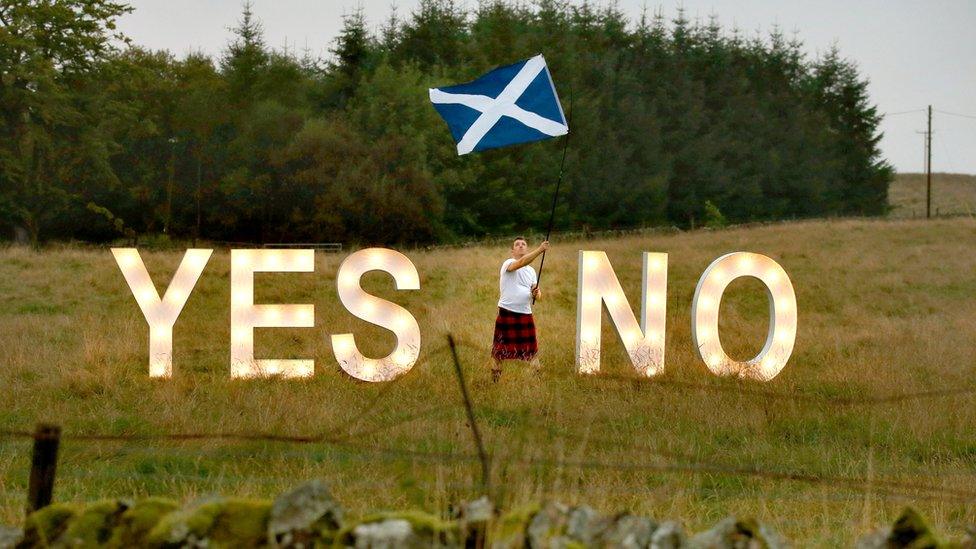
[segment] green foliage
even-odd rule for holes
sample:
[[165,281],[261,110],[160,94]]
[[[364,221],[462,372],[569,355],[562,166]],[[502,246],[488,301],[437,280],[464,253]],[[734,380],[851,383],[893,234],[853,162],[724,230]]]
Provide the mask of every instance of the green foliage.
[[[453,0],[424,0],[405,18],[393,13],[375,36],[360,9],[347,16],[326,60],[267,47],[260,24],[247,3],[229,44],[217,61],[196,53],[177,60],[168,52],[110,48],[115,19],[128,8],[108,1],[15,0],[0,7],[0,115],[0,231],[23,225],[33,237],[111,240],[121,231],[232,241],[332,241],[389,243],[449,241],[461,237],[540,230],[547,222],[564,144],[568,144],[556,229],[709,225],[792,217],[884,214],[892,169],[878,154],[880,116],[868,100],[866,80],[835,49],[811,60],[776,28],[765,38],[749,38],[722,29],[715,19],[692,23],[680,9],[670,22],[660,14],[631,22],[616,8],[543,0],[530,4],[492,0],[467,10]],[[570,137],[458,157],[447,129],[428,102],[427,88],[470,80],[493,67],[544,52],[572,127]],[[66,39],[52,43],[44,28],[56,28]]]
[[136,232],[127,227],[122,219],[116,216],[109,210],[92,202],[89,202],[86,207],[91,211],[104,217],[120,235],[133,239],[136,237]]
[[706,200],[704,206],[705,213],[704,222],[705,226],[711,228],[721,228],[727,226],[727,220],[721,212],[718,207],[709,200]]
[[100,130],[100,117],[105,113],[104,95],[92,83],[94,76],[111,55],[116,18],[131,10],[123,4],[105,0],[5,0],[0,6],[0,220],[0,224],[13,223],[27,228],[34,243],[42,231],[59,220],[78,223],[77,219],[63,219],[66,213],[83,211],[85,202],[77,201],[93,186],[114,180],[107,161],[111,138]]

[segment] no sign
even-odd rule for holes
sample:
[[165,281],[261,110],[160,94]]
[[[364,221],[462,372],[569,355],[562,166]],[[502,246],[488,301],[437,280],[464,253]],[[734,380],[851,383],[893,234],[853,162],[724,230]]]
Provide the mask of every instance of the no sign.
[[[696,352],[710,370],[719,375],[736,375],[766,381],[780,373],[792,353],[797,330],[797,311],[795,294],[789,277],[777,262],[761,254],[737,252],[720,256],[705,269],[696,287],[691,312],[692,336]],[[605,307],[635,369],[648,377],[664,370],[666,298],[668,254],[644,252],[640,321],[635,315],[604,251],[580,251],[578,265],[577,321],[575,362],[578,373],[593,374],[600,370],[602,311]],[[384,271],[393,276],[397,290],[420,290],[417,268],[405,255],[392,249],[372,248],[351,253],[338,268],[337,289],[341,303],[352,315],[395,333],[397,346],[384,358],[368,358],[359,351],[353,333],[331,335],[333,352],[341,368],[355,378],[369,382],[389,381],[411,369],[419,357],[421,346],[420,327],[412,314],[401,306],[364,292],[359,278],[368,271]],[[288,327],[314,327],[314,304],[254,304],[254,272],[313,272],[315,251],[308,249],[279,250],[237,249],[231,251],[231,329],[230,372],[235,379],[264,376],[306,377],[314,374],[314,360],[254,359],[253,328]],[[172,328],[211,256],[213,249],[189,249],[161,299],[136,248],[115,248],[113,254],[149,326],[149,376],[170,378],[173,367]],[[769,329],[764,347],[754,359],[743,362],[733,360],[723,351],[718,332],[719,301],[732,280],[746,276],[757,278],[765,285],[769,301]]]

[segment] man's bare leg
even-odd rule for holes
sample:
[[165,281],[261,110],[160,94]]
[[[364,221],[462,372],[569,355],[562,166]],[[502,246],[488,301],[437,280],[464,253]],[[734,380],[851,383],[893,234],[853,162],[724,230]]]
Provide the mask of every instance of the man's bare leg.
[[539,360],[538,355],[530,360],[530,365],[533,369],[533,373],[537,374],[541,374],[541,364]]
[[501,361],[495,358],[492,366],[491,371],[492,382],[495,383],[499,381],[502,371]]

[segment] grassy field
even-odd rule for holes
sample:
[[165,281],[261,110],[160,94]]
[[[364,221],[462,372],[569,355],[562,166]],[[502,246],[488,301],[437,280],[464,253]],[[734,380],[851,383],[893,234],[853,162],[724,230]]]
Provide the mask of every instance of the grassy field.
[[[504,247],[407,252],[421,274],[421,291],[395,292],[387,275],[367,274],[366,289],[405,305],[419,320],[425,340],[421,362],[397,382],[380,385],[356,382],[338,370],[327,335],[351,330],[370,354],[385,355],[393,344],[391,334],[350,317],[338,303],[334,279],[341,256],[317,254],[316,273],[257,275],[255,302],[315,303],[316,328],[257,330],[258,357],[314,357],[317,375],[307,380],[229,380],[229,254],[216,251],[175,327],[174,378],[148,379],[147,327],[108,249],[0,250],[0,429],[30,430],[37,421],[56,421],[70,434],[149,435],[204,432],[268,433],[343,437],[342,445],[227,441],[63,441],[55,498],[64,501],[151,494],[188,499],[215,492],[267,498],[309,477],[327,478],[353,516],[371,509],[416,507],[445,514],[451,502],[479,495],[479,471],[444,338],[451,331],[464,343],[461,355],[493,465],[496,501],[507,508],[547,498],[588,503],[606,512],[628,509],[661,519],[678,518],[692,531],[732,513],[756,516],[802,546],[850,544],[857,532],[891,521],[905,504],[915,505],[942,533],[955,535],[976,522],[976,505],[884,484],[889,481],[976,490],[976,396],[972,393],[866,405],[831,401],[973,386],[976,374],[976,220],[848,220],[630,237],[605,241],[557,242],[545,265],[544,298],[536,307],[544,369],[540,377],[513,363],[496,386],[490,383],[486,361],[497,299],[497,268],[508,252]],[[766,385],[711,376],[691,350],[689,306],[698,276],[717,256],[738,249],[766,254],[780,262],[792,278],[800,310],[796,352],[782,373]],[[669,252],[666,371],[656,383],[621,382],[613,376],[633,376],[619,341],[605,322],[603,376],[581,377],[572,372],[578,249],[606,250],[634,307],[639,311],[640,251]],[[721,337],[731,356],[748,359],[761,348],[767,327],[765,294],[757,281],[734,281],[722,302]],[[30,442],[0,438],[0,523],[19,523],[25,499]],[[166,285],[183,254],[175,251],[142,253],[158,287]],[[776,473],[866,479],[868,483],[810,482],[735,474],[718,469],[758,468]]]
[[[964,214],[972,216],[976,215],[976,175],[944,173],[932,173],[932,215],[955,215]],[[926,213],[926,175],[921,173],[898,173],[889,188],[889,202],[892,208],[891,216],[898,218],[924,218]]]

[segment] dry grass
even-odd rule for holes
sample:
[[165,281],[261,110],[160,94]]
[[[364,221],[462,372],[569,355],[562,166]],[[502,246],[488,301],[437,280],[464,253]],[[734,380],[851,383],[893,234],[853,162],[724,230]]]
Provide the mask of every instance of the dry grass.
[[[269,497],[309,477],[326,477],[354,515],[368,509],[418,507],[445,514],[451,502],[478,495],[479,466],[473,461],[446,461],[371,452],[370,448],[472,454],[472,446],[442,335],[450,331],[466,343],[462,353],[481,425],[491,452],[497,500],[508,508],[549,497],[590,504],[606,511],[628,509],[659,518],[677,517],[696,530],[730,513],[754,515],[803,545],[851,543],[856,532],[892,519],[905,503],[916,505],[941,531],[959,533],[963,525],[976,523],[976,505],[886,493],[875,485],[863,488],[707,473],[601,469],[552,464],[553,460],[649,464],[700,462],[816,475],[896,480],[972,490],[976,487],[976,398],[972,394],[872,406],[843,406],[665,385],[638,385],[572,373],[577,249],[606,249],[633,304],[639,299],[641,250],[669,252],[667,370],[661,379],[718,388],[746,388],[826,396],[866,396],[972,385],[976,376],[976,219],[931,221],[835,221],[555,244],[544,274],[545,299],[536,307],[545,371],[539,379],[513,363],[497,386],[489,382],[486,360],[497,296],[497,269],[507,250],[498,247],[408,253],[421,274],[421,291],[396,293],[388,276],[368,274],[366,288],[403,304],[418,317],[426,338],[421,363],[399,381],[381,386],[355,382],[337,368],[326,335],[350,330],[376,356],[391,348],[391,335],[350,317],[338,304],[333,280],[341,257],[318,254],[315,274],[264,274],[257,277],[256,302],[316,303],[317,328],[258,330],[258,356],[315,357],[317,373],[311,380],[229,380],[229,254],[216,252],[175,327],[175,376],[166,382],[147,378],[147,327],[108,250],[0,250],[0,428],[27,429],[41,420],[60,422],[67,433],[149,434],[216,431],[292,434],[354,433],[355,447],[224,441],[162,442],[63,442],[55,497],[60,500],[89,500],[106,496],[155,494],[187,499],[213,492]],[[688,310],[697,278],[711,260],[734,249],[764,253],[778,260],[791,276],[799,298],[800,324],[795,355],[780,376],[765,385],[716,378],[692,355]],[[722,302],[722,335],[730,355],[746,358],[760,349],[766,328],[764,294],[756,282],[736,281]],[[0,522],[17,523],[24,505],[30,441],[0,440]],[[143,255],[159,286],[167,283],[182,253],[146,251]],[[620,342],[605,324],[605,373],[629,375]]]
[[[944,173],[932,173],[932,215],[963,215],[976,216],[976,175]],[[889,203],[892,207],[891,216],[899,218],[924,218],[926,213],[926,177],[924,173],[899,173],[889,188]]]

